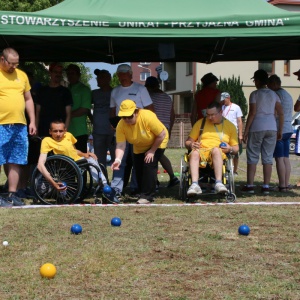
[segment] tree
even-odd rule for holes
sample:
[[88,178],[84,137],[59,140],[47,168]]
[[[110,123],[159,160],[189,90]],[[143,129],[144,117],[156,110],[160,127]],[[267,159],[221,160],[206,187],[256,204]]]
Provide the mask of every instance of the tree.
[[[1,10],[6,11],[13,11],[30,12],[42,10],[58,4],[64,0],[13,0],[9,1],[5,0],[0,0],[0,4]],[[26,72],[30,72],[33,76],[34,79],[44,85],[48,84],[49,80],[49,76],[47,67],[51,62],[20,62],[20,68]],[[81,71],[81,82],[89,86],[90,86],[89,81],[92,77],[89,68],[85,67],[84,64],[75,62],[80,67]],[[72,62],[67,63],[63,63],[64,67],[65,67]],[[20,59],[22,60],[22,56]]]
[[243,82],[240,82],[240,78],[238,75],[237,79],[233,74],[232,78],[224,79],[220,78],[218,86],[218,88],[221,92],[227,92],[230,94],[231,98],[231,102],[235,103],[240,106],[240,107],[245,118],[248,113],[248,104],[245,97],[242,87],[243,87]]
[[111,87],[113,88],[121,84],[120,83],[120,82],[118,78],[117,73],[114,73],[111,80]]
[[58,4],[64,0],[9,0],[11,1],[4,0],[0,0],[0,6],[2,11],[13,11],[28,12],[32,12],[42,10]]

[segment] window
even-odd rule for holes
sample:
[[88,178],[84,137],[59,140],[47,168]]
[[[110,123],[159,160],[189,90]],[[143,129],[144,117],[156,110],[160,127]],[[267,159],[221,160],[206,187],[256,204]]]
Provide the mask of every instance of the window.
[[150,76],[150,72],[141,72],[140,75],[140,81],[146,81],[146,79]]
[[290,76],[290,60],[284,60],[284,76]]
[[272,61],[259,61],[258,64],[258,69],[262,69],[266,71],[269,74],[273,74],[275,73],[274,62]]
[[186,65],[186,75],[192,75],[193,73],[193,63],[191,62],[187,62]]

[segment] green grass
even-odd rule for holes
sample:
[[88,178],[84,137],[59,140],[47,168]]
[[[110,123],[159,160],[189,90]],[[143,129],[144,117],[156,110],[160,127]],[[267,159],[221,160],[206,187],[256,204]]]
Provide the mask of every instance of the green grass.
[[[161,299],[180,300],[203,299],[300,299],[299,251],[300,247],[299,214],[300,205],[234,205],[220,206],[183,206],[165,207],[161,206],[121,207],[98,207],[94,206],[76,207],[20,209],[0,209],[0,299],[65,299],[69,300],[82,299]],[[239,191],[237,202],[299,202],[299,191],[295,190],[288,193],[273,193],[267,197],[257,194],[243,196]],[[182,203],[178,198],[178,186],[171,189],[162,187],[155,203]],[[57,269],[56,277],[50,280],[41,278],[39,271],[40,266],[47,262],[53,263]],[[179,172],[179,155],[185,151],[167,149],[167,155],[174,163],[174,170]],[[242,156],[237,185],[245,183],[245,160]],[[250,236],[238,236],[238,227],[244,223],[248,224],[251,230]],[[81,224],[83,231],[81,235],[70,235],[70,229],[73,223]],[[122,227],[112,227],[109,222],[115,215],[122,219]],[[168,176],[162,172],[160,179],[162,186],[167,186]],[[261,183],[261,167],[258,167],[257,185]],[[299,176],[295,173],[290,182],[296,183]],[[201,201],[214,202],[213,198],[201,198]],[[7,247],[1,246],[4,239],[10,243]],[[276,171],[272,183],[276,185]],[[298,161],[298,157],[293,157],[294,162]]]

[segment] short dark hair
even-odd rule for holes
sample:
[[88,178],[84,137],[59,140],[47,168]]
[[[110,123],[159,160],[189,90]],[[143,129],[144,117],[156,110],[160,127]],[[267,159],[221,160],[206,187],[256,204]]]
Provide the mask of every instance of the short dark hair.
[[65,122],[61,119],[57,119],[50,122],[50,130],[52,130],[52,124],[64,124],[65,126]]
[[220,102],[214,101],[210,103],[207,107],[207,109],[209,109],[216,108],[218,111],[221,110],[222,107]]
[[81,71],[79,66],[75,64],[69,64],[67,68],[66,69],[67,73],[69,70],[73,70],[74,71],[79,75],[81,74]]
[[268,79],[268,83],[275,83],[281,85],[281,81],[280,77],[275,74],[271,75]]

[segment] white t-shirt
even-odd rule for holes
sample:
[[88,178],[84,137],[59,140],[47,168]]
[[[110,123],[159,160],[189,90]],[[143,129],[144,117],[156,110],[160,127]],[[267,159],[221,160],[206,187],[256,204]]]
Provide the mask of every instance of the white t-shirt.
[[252,123],[249,130],[251,132],[257,132],[270,130],[273,131],[277,131],[277,126],[275,116],[275,108],[276,102],[280,103],[280,99],[278,95],[273,91],[267,88],[263,88],[252,92],[250,95],[250,101],[249,99],[250,104],[256,103],[256,112]]
[[146,87],[138,83],[134,82],[128,87],[124,87],[120,85],[113,89],[111,93],[110,103],[110,107],[112,108],[116,107],[116,115],[118,115],[121,102],[126,99],[133,100],[138,108],[143,108],[148,106],[152,104],[153,103]]
[[223,113],[222,112],[223,117],[224,117],[233,123],[238,130],[237,123],[237,119],[243,116],[241,109],[237,104],[233,103],[230,103],[232,104],[227,106],[223,105],[222,107]]

